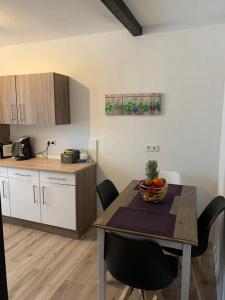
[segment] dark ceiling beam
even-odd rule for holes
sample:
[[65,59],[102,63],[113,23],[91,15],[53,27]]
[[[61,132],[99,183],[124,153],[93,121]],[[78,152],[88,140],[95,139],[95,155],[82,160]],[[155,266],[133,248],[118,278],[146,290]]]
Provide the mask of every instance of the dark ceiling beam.
[[123,0],[101,0],[101,1],[111,12],[127,29],[133,36],[138,36],[142,35],[142,28],[133,14],[124,2]]

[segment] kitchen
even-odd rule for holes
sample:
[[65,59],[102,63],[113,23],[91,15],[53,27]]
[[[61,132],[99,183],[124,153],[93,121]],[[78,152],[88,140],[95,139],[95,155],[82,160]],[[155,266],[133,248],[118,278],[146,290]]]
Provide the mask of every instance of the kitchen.
[[[201,0],[195,13],[186,2],[181,8],[177,3],[163,10],[163,4],[155,9],[160,11],[158,23],[150,5],[151,1],[141,1],[141,5],[136,5],[134,1],[125,1],[144,28],[143,36],[133,37],[113,15],[105,7],[101,1],[81,1],[69,2],[66,6],[58,0],[54,9],[49,1],[36,4],[23,0],[20,7],[15,7],[13,1],[4,4],[5,11],[18,17],[20,31],[11,33],[12,19],[3,18],[1,27],[9,29],[6,36],[2,33],[0,52],[1,76],[21,76],[35,74],[61,74],[69,78],[70,114],[70,122],[57,125],[54,119],[49,120],[45,103],[38,108],[32,103],[28,104],[37,115],[28,114],[29,124],[10,124],[10,134],[7,125],[1,125],[2,135],[4,140],[10,136],[10,140],[16,141],[21,137],[30,135],[34,154],[46,150],[48,141],[57,143],[50,145],[48,151],[49,159],[60,159],[60,155],[66,149],[88,150],[91,159],[98,162],[96,182],[100,183],[104,178],[111,178],[120,192],[135,178],[144,178],[144,167],[149,158],[158,160],[162,169],[179,170],[186,185],[199,185],[206,197],[197,203],[199,214],[217,192],[218,158],[222,117],[221,113],[223,104],[225,66],[224,61],[225,44],[222,38],[224,31],[223,18],[219,16],[223,10],[222,3],[218,3],[204,9],[204,4]],[[14,161],[14,166],[3,162],[8,160],[3,158],[0,162],[2,170],[7,169],[6,176],[1,176],[6,181],[16,182],[15,173],[20,173],[31,176],[23,180],[29,188],[29,194],[41,200],[36,207],[39,212],[43,209],[43,198],[42,185],[49,185],[48,177],[52,177],[65,178],[73,194],[78,184],[75,179],[76,168],[77,164],[63,166],[67,171],[61,173],[59,165],[31,167],[32,159],[21,161]],[[106,94],[162,93],[162,113],[157,116],[107,116],[104,111]],[[89,276],[83,273],[81,283],[77,277],[74,281],[77,288],[84,285],[84,277],[87,276],[90,284],[86,296],[93,290],[97,293],[97,286],[94,280],[94,263]],[[23,290],[38,278],[40,271],[35,273],[30,272],[30,282],[20,287],[13,284],[13,293],[21,297]],[[41,224],[41,213],[38,215],[40,222],[26,220],[26,226],[30,222],[49,231],[53,225]],[[161,146],[159,152],[145,152],[146,144]],[[88,221],[89,226],[94,222],[94,214],[101,213],[101,206],[94,195],[98,206]],[[68,235],[74,234],[74,229],[56,227]],[[94,251],[93,236],[88,236],[87,245]],[[17,260],[13,251],[11,271]],[[54,284],[59,288],[54,279],[50,285],[53,297]],[[9,236],[20,229],[13,229],[7,228]],[[22,273],[26,270],[25,265],[17,279],[22,282]],[[71,243],[65,256],[73,249]],[[11,272],[12,281],[16,276],[15,271]],[[29,235],[31,229],[26,227],[25,232]],[[56,244],[56,236],[50,238]],[[189,15],[185,16],[183,11],[188,11]],[[23,120],[23,106],[20,114]],[[68,207],[69,211],[73,212],[75,217],[75,211]],[[92,255],[86,251],[86,258]],[[50,234],[43,231],[37,234]],[[33,185],[37,186],[34,194]],[[17,222],[23,220],[15,217]],[[58,235],[60,244],[62,236]],[[149,24],[151,18],[154,24]],[[47,177],[45,172],[51,172]],[[45,120],[38,120],[43,116]],[[74,291],[74,286],[69,287]],[[17,107],[18,117],[20,113]]]
[[[76,231],[78,238],[90,227],[96,217],[96,204],[95,187],[96,183],[95,174],[95,163],[90,164],[87,160],[87,153],[68,149],[61,154],[61,160],[48,158],[48,148],[57,142],[48,140],[44,150],[35,154],[32,149],[31,140],[29,136],[24,136],[8,144],[2,145],[1,176],[2,209],[4,217],[5,215],[10,221],[12,217],[15,224],[15,218],[42,224],[54,226],[72,231]],[[8,124],[36,125],[49,125],[70,124],[69,77],[54,73],[40,74],[4,76],[0,78],[2,117],[0,122]],[[83,178],[83,185],[91,179],[92,184],[82,189],[79,172]],[[85,206],[89,206],[91,209],[84,214]],[[66,198],[65,202],[60,201],[62,197]],[[62,212],[65,214],[63,219]],[[38,155],[43,158],[37,158]],[[9,142],[10,136],[7,137]],[[31,226],[31,222],[27,225]],[[17,225],[21,224],[16,222]]]

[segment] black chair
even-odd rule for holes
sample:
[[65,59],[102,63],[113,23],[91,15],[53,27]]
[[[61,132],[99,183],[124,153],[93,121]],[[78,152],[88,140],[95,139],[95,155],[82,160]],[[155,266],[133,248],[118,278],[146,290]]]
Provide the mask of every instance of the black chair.
[[[221,196],[217,196],[207,206],[199,217],[197,222],[198,236],[198,246],[192,246],[191,252],[192,260],[192,272],[197,292],[200,299],[204,298],[203,297],[203,292],[201,289],[201,283],[206,283],[205,277],[201,269],[198,261],[196,258],[204,254],[208,247],[208,243],[210,230],[213,224],[217,218],[225,209],[225,198]],[[164,247],[163,249],[167,251],[165,252],[171,253],[177,256],[182,256],[182,252],[183,251]]]
[[169,285],[177,277],[178,264],[178,260],[175,256],[165,255],[158,243],[146,238],[139,238],[131,236],[130,237],[114,233],[109,233],[106,235],[105,246],[105,260],[109,271],[114,278],[126,285],[137,289],[151,291],[161,290]]
[[[202,213],[199,217],[197,222],[198,234],[198,246],[192,246],[191,255],[193,257],[197,257],[203,254],[207,250],[208,244],[209,235],[211,227],[215,221],[219,214],[225,211],[225,198],[221,196],[218,196],[213,199],[204,210]],[[169,248],[164,248],[166,251],[178,256],[182,256],[182,250],[178,250]]]
[[119,193],[112,181],[111,181],[107,179],[101,183],[96,186],[97,192],[99,196],[103,209],[104,210],[108,209],[107,208],[119,194]]

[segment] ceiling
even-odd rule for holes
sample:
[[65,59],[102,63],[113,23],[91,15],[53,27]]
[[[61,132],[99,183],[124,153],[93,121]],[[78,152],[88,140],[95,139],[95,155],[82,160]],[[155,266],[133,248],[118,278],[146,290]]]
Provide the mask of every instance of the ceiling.
[[[123,30],[124,28],[99,0],[17,0],[0,0],[0,46],[31,42],[35,42],[72,36],[89,34],[119,30]],[[145,28],[153,28],[161,26],[173,26],[185,23],[193,24],[197,22],[205,24],[225,21],[225,0],[124,0],[143,27],[145,33]]]
[[176,24],[180,22],[186,22],[191,23],[202,22],[206,23],[207,21],[210,23],[214,20],[216,20],[223,16],[225,20],[225,0],[137,0],[125,0],[126,5],[127,4],[138,20],[142,25],[147,26],[165,25]]

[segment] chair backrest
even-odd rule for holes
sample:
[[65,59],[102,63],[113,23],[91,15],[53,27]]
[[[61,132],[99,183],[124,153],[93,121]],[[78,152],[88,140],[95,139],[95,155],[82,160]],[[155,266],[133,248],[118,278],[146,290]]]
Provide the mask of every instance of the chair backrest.
[[111,181],[107,179],[105,180],[96,186],[96,189],[100,199],[103,209],[104,210],[108,209],[107,208],[119,194],[119,193],[112,181]]
[[174,184],[182,184],[181,176],[179,172],[175,171],[171,171],[164,170],[160,171],[159,176],[166,179],[167,181],[167,183]]
[[198,219],[198,246],[194,247],[192,247],[192,256],[199,256],[203,254],[206,250],[208,246],[209,233],[212,226],[219,214],[225,211],[225,198],[221,196],[217,196],[212,200],[204,210]]
[[[122,235],[114,233],[110,233],[106,235],[105,246],[105,258],[107,265],[107,267],[112,276],[124,284],[138,289],[149,290],[157,290],[168,286],[173,281],[177,274],[173,271],[169,262],[158,243],[149,239],[143,238],[138,238],[127,235]],[[175,260],[177,268],[177,259],[173,257],[171,258]]]

